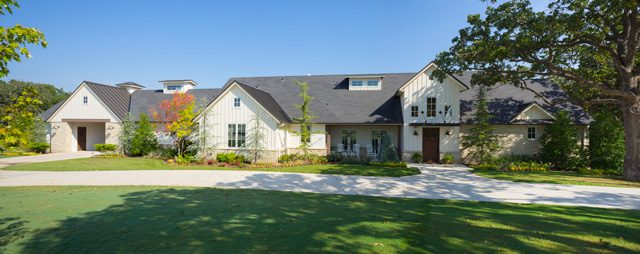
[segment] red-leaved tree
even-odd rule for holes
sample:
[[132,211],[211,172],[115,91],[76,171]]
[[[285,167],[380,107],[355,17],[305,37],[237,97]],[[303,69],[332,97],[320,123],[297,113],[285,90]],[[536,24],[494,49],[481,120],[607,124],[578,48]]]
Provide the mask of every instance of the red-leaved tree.
[[175,93],[172,99],[166,100],[162,100],[158,106],[159,111],[155,111],[151,113],[152,117],[154,121],[160,123],[159,125],[164,132],[168,132],[173,139],[179,156],[184,155],[186,143],[189,136],[194,132],[195,124],[192,120],[195,116],[195,98],[193,95],[185,93]]

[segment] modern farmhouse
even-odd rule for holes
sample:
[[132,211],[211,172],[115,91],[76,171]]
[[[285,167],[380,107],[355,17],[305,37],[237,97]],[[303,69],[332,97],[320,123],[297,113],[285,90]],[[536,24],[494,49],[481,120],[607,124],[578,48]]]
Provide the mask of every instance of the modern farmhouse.
[[[262,120],[265,136],[265,160],[272,161],[282,154],[298,152],[301,137],[288,130],[297,129],[292,119],[301,113],[295,106],[301,103],[297,81],[309,82],[309,94],[313,99],[311,109],[316,118],[312,127],[311,147],[315,153],[325,154],[331,151],[338,151],[356,156],[376,156],[383,134],[388,134],[392,143],[396,145],[404,160],[409,160],[414,153],[422,154],[423,160],[437,162],[446,154],[451,154],[458,162],[465,152],[461,145],[461,139],[473,124],[473,104],[478,89],[470,85],[471,73],[449,76],[441,82],[429,77],[436,66],[432,62],[416,73],[388,73],[359,75],[315,75],[230,78],[221,89],[197,89],[197,83],[191,80],[164,80],[162,89],[147,89],[131,81],[111,86],[86,81],[81,83],[69,98],[43,113],[42,117],[50,124],[51,152],[72,152],[82,150],[93,150],[96,143],[117,143],[122,120],[129,112],[134,116],[150,113],[162,100],[171,98],[173,93],[190,93],[206,106],[194,120],[201,126],[205,125],[214,153],[243,150],[251,119],[257,117]],[[545,126],[553,121],[555,113],[564,110],[569,112],[578,127],[582,145],[588,142],[585,133],[592,119],[580,106],[573,104],[558,86],[546,80],[529,80],[524,89],[508,84],[494,86],[488,91],[489,109],[493,116],[492,120],[503,147],[500,154],[533,154],[537,152],[539,139],[544,132]]]

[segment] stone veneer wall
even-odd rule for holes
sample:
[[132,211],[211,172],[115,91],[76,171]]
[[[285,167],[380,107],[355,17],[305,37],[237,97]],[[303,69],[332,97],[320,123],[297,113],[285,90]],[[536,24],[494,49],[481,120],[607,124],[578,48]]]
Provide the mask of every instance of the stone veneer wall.
[[51,125],[51,153],[71,152],[71,145],[73,138],[72,130],[70,124],[66,122],[52,122]]
[[121,123],[115,122],[109,122],[105,123],[105,143],[108,144],[118,144],[119,142],[119,137],[121,129]]

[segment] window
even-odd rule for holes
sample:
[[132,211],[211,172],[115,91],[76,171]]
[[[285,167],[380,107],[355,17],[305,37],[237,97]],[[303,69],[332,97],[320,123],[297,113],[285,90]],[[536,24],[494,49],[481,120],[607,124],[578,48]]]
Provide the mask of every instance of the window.
[[[309,126],[311,125],[307,126],[307,131],[309,132],[309,136],[306,141],[307,143],[310,142],[311,138],[310,140],[311,134],[311,126]],[[305,141],[303,137],[302,136],[301,134],[301,143],[304,143]]]
[[246,124],[229,124],[228,127],[228,147],[245,147],[246,128]]
[[527,132],[527,138],[531,140],[535,140],[536,138],[536,128],[534,127],[528,127]]
[[430,98],[427,98],[427,103],[426,116],[429,117],[436,117],[436,98],[432,97],[428,97]]
[[181,85],[168,85],[167,88],[168,91],[177,91],[181,90]]
[[363,81],[361,80],[352,80],[351,83],[352,81],[351,85],[354,86],[363,86]]
[[378,154],[379,152],[380,146],[382,142],[383,137],[387,134],[387,130],[372,130],[372,134],[371,138],[372,138],[371,142],[373,150],[374,153]]
[[240,99],[239,97],[235,97],[234,100],[233,104],[235,108],[236,107],[240,107]]
[[418,117],[419,115],[419,107],[417,106],[411,106],[411,116],[414,117]]
[[353,145],[356,144],[357,140],[356,139],[357,134],[355,130],[342,130],[341,135],[342,133],[341,139],[342,137],[342,144],[347,150],[351,150],[353,149]]
[[83,104],[88,104],[88,96],[83,96]]
[[378,86],[379,84],[379,80],[368,80],[367,82],[367,86]]

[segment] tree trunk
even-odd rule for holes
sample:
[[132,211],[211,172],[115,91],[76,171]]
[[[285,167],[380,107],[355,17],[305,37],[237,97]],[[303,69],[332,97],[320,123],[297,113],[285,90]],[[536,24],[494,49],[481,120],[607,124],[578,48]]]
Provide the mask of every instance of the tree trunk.
[[[624,175],[624,180],[635,181],[640,181],[640,109],[640,102],[636,102],[635,105],[630,104],[623,105],[624,128],[625,134],[625,142]],[[632,110],[634,106],[637,108]]]

